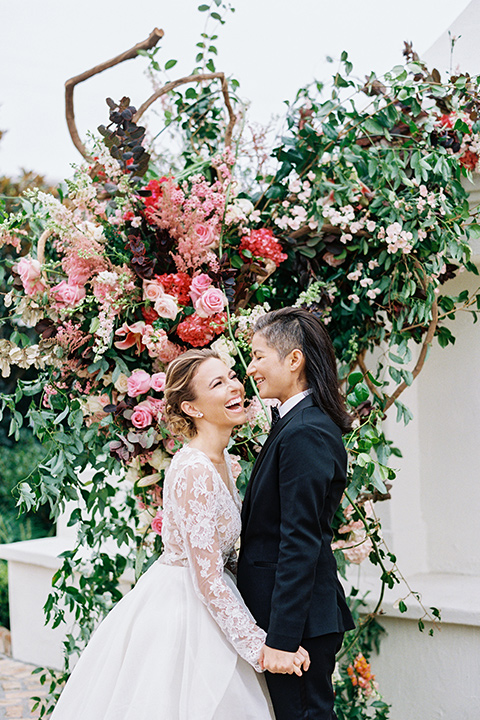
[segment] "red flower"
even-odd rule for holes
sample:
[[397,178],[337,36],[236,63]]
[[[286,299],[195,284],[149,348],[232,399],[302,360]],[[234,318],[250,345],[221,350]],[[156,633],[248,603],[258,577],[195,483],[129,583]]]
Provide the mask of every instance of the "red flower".
[[158,179],[151,180],[145,187],[145,190],[151,191],[151,195],[145,198],[143,202],[146,208],[146,212],[147,218],[154,211],[158,208],[159,203],[159,199],[162,195],[163,192],[162,183],[169,179],[164,176]]
[[166,293],[173,295],[176,297],[180,305],[186,306],[191,304],[190,290],[191,280],[190,276],[186,273],[180,272],[178,273],[174,273],[155,276],[157,281],[161,283]]
[[154,321],[158,319],[160,317],[153,307],[145,308],[147,307],[142,307],[141,310],[143,316],[147,324],[148,324],[152,325]]
[[226,313],[218,313],[212,316],[205,318],[201,318],[196,313],[189,316],[178,325],[177,333],[180,338],[194,347],[203,347],[207,345],[214,339],[215,335],[219,335],[224,331],[227,319]]
[[469,170],[474,171],[477,165],[479,158],[477,154],[469,150],[467,150],[459,159],[460,164],[462,164],[465,168]]
[[249,235],[243,237],[240,247],[240,254],[244,260],[241,250],[249,250],[254,256],[272,260],[277,267],[288,257],[282,250],[280,243],[276,239],[271,229],[263,228],[251,230]]
[[445,114],[441,116],[439,121],[441,126],[444,127],[449,128],[453,128],[453,121],[452,114]]

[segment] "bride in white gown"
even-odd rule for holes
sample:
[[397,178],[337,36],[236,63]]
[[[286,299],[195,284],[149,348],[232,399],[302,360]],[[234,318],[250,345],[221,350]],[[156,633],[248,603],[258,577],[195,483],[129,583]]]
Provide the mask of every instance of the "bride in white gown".
[[[193,439],[176,454],[166,474],[164,486],[163,553],[99,626],[77,664],[53,712],[52,720],[274,720],[274,715],[261,671],[266,633],[256,625],[225,566],[240,534],[240,504],[226,448],[233,427],[244,422],[243,387],[234,374],[209,350],[192,350],[173,361],[168,368],[166,389],[167,417],[173,430]],[[308,668],[307,654],[300,648],[287,672],[301,673],[301,666]]]

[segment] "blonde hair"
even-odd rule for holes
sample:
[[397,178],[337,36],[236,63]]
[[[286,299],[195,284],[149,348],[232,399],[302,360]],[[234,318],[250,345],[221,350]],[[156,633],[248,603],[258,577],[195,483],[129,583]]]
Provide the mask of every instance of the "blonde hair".
[[181,408],[182,402],[191,402],[195,400],[195,393],[193,385],[193,381],[200,364],[211,358],[220,359],[217,353],[208,348],[188,350],[169,364],[166,372],[165,393],[166,404],[164,414],[167,425],[171,433],[176,436],[183,436],[191,440],[196,434],[197,430],[193,418],[186,414]]

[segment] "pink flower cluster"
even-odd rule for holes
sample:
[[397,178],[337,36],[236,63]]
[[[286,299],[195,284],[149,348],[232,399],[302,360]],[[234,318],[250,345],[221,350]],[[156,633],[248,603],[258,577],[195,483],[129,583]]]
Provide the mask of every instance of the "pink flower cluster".
[[124,340],[118,340],[114,344],[117,349],[125,350],[135,346],[137,355],[147,349],[151,358],[159,358],[161,362],[166,363],[170,362],[182,352],[182,348],[171,342],[165,330],[161,329],[155,329],[152,325],[142,321],[138,321],[130,325],[125,322],[114,334],[119,337],[124,337]]
[[134,371],[127,380],[127,394],[131,397],[135,397],[147,393],[151,389],[157,392],[163,392],[165,385],[165,373],[161,372],[150,375],[144,370],[139,369]]
[[178,271],[183,272],[200,267],[206,260],[209,249],[217,247],[219,240],[225,206],[225,192],[224,181],[219,180],[212,184],[208,183],[203,176],[196,176],[191,179],[191,184],[184,182],[180,188],[171,178],[163,178],[159,181],[152,181],[146,186],[153,194],[145,201],[147,218],[150,223],[168,231],[177,242],[177,252],[174,256]]
[[73,233],[69,236],[68,243],[58,239],[55,243],[56,249],[63,254],[62,267],[68,277],[69,283],[73,285],[84,286],[89,279],[102,271],[111,269],[111,264],[105,256],[104,246],[93,236],[96,232],[100,237],[99,227],[93,226],[93,228],[86,228],[84,232]]
[[[343,513],[349,522],[339,528],[338,533],[348,535],[348,540],[338,540],[332,544],[332,550],[342,550],[349,561],[354,564],[361,564],[368,556],[372,550],[373,546],[370,538],[367,534],[364,523],[360,520],[349,520],[353,513],[353,508],[350,504]],[[367,518],[373,517],[373,508],[371,503],[367,501],[364,506],[364,511]]]
[[413,239],[413,234],[409,231],[402,230],[402,225],[398,222],[394,222],[385,229],[381,228],[378,234],[379,239],[385,239],[387,244],[387,253],[392,254],[400,251],[404,254],[409,254],[413,247],[412,241]]

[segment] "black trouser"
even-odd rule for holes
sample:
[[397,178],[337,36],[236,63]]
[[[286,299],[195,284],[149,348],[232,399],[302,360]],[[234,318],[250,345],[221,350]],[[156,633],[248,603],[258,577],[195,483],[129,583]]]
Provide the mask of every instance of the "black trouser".
[[337,716],[334,711],[334,693],[332,683],[332,675],[335,665],[335,656],[342,644],[343,638],[343,633],[333,633],[309,639],[303,639],[301,644],[310,653],[311,665],[307,672],[303,672],[302,676],[266,673],[266,680],[274,708],[276,720],[336,720]]

